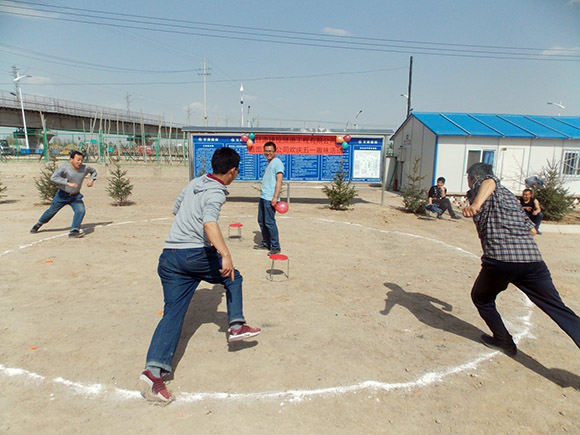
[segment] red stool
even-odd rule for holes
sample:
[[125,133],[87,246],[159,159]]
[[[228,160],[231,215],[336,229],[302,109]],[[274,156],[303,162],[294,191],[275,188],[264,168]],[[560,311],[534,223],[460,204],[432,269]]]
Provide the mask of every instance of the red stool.
[[[229,225],[228,232],[228,238],[231,239],[237,239],[241,241],[242,239],[242,230],[243,224],[239,223],[233,223]],[[232,234],[232,229],[236,230],[236,234]]]
[[270,270],[269,279],[270,281],[274,281],[273,277],[272,277],[275,261],[286,261],[287,263],[287,271],[282,273],[286,276],[286,279],[289,279],[289,258],[287,255],[281,254],[273,254],[268,257],[272,260],[272,264]]

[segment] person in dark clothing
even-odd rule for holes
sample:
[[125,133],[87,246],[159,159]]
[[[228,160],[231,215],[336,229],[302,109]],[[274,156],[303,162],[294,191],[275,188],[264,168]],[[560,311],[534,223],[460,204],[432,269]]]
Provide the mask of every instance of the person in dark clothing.
[[533,224],[527,217],[515,196],[508,189],[501,185],[500,180],[494,176],[491,165],[477,162],[467,170],[469,190],[467,195],[470,205],[464,208],[462,212],[464,217],[472,217],[477,229],[483,251],[481,270],[472,288],[471,297],[481,316],[494,336],[485,334],[481,337],[483,344],[512,356],[517,355],[517,347],[504,324],[495,304],[496,297],[511,283],[525,293],[531,301],[552,318],[572,339],[580,349],[580,318],[569,308],[565,305],[553,283],[550,273],[533,238],[536,232]]
[[444,177],[439,177],[437,180],[437,184],[431,187],[428,193],[428,202],[426,209],[437,213],[437,218],[442,219],[442,214],[447,210],[452,219],[460,219],[461,217],[455,214],[450,201],[446,196],[447,192],[445,185],[445,181],[446,181]]
[[544,216],[541,210],[541,208],[538,200],[533,197],[531,189],[527,188],[522,192],[522,196],[520,199],[520,203],[526,214],[530,220],[534,223],[537,233],[540,234],[539,228]]

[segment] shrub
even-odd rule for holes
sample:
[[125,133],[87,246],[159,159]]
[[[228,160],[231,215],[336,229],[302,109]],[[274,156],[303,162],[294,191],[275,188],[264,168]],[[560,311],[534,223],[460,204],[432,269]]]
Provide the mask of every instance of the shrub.
[[425,213],[426,197],[426,189],[420,187],[420,183],[424,176],[419,176],[419,167],[420,157],[416,157],[412,169],[411,173],[407,178],[409,182],[403,194],[403,203],[405,210],[406,210],[412,213]]
[[554,162],[548,162],[548,166],[541,169],[540,178],[543,181],[543,185],[534,187],[534,196],[539,201],[545,220],[561,221],[567,213],[571,211],[574,198],[569,195],[569,190],[563,187],[563,181],[559,175],[558,165]]
[[44,204],[51,203],[54,197],[58,190],[58,186],[52,182],[51,178],[53,174],[56,170],[58,166],[55,159],[52,159],[42,167],[40,178],[35,178],[35,185],[38,191],[42,201]]
[[110,169],[111,178],[108,179],[108,185],[106,189],[107,193],[114,201],[115,205],[121,206],[126,204],[127,199],[132,193],[133,186],[128,178],[126,178],[127,170],[123,170],[119,162],[115,162],[113,165],[113,169]]
[[336,173],[330,186],[324,186],[323,191],[330,200],[330,209],[335,210],[346,210],[352,204],[354,199],[358,194],[355,188],[350,181],[345,181],[347,175],[344,171],[344,160],[341,159],[339,169]]

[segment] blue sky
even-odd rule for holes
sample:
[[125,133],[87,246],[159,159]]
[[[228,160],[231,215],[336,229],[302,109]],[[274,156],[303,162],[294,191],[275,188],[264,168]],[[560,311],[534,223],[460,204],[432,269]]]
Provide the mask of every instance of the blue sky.
[[[325,127],[331,129],[351,128],[356,123],[361,128],[397,128],[405,119],[409,68],[409,57],[413,56],[412,108],[416,111],[506,113],[580,116],[580,0],[443,0],[283,1],[279,0],[201,1],[100,0],[17,1],[0,0],[0,91],[13,92],[12,65],[32,77],[21,81],[23,93],[124,109],[129,95],[130,109],[187,123],[187,108],[191,109],[189,125],[203,125],[204,101],[202,66],[207,61],[207,113],[209,125],[239,126],[241,121],[240,84],[244,86],[244,121],[262,127]],[[562,103],[563,110],[547,102]]]

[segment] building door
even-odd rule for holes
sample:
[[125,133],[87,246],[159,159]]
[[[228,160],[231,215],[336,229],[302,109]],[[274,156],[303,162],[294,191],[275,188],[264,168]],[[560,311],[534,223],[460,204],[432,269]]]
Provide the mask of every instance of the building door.
[[503,148],[500,152],[500,162],[498,176],[502,182],[503,185],[514,193],[520,193],[524,187],[524,160],[525,150],[522,148]]

